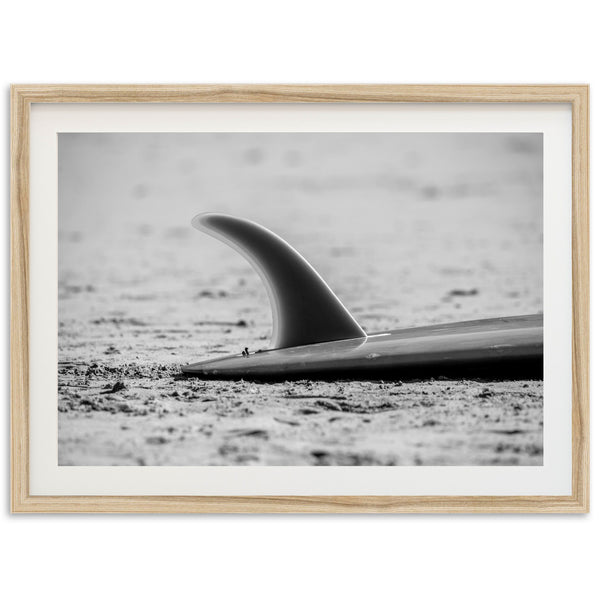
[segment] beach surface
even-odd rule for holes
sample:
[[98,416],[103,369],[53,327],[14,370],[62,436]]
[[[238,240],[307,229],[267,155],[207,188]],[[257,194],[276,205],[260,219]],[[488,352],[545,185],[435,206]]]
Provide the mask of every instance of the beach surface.
[[200,212],[223,212],[252,219],[277,232],[311,262],[367,332],[542,311],[542,209],[541,136],[533,134],[59,134],[59,202],[58,459],[60,465],[543,465],[543,381],[404,380],[400,381],[294,381],[286,382],[206,381],[181,376],[181,364],[268,347],[271,328],[270,304],[259,277],[237,252],[190,227],[191,217]]

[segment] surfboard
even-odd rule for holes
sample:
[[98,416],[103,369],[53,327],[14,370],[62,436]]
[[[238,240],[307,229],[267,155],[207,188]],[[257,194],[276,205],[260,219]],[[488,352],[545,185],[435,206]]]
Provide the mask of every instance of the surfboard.
[[543,314],[537,314],[468,321],[388,331],[367,335],[314,268],[293,248],[273,232],[248,220],[221,214],[209,213],[196,216],[192,222],[193,226],[227,243],[246,257],[259,273],[267,289],[273,313],[273,335],[269,349],[206,360],[182,366],[183,373],[204,378],[230,379],[367,378],[416,378],[426,376],[480,376],[511,379],[538,378],[543,377]]

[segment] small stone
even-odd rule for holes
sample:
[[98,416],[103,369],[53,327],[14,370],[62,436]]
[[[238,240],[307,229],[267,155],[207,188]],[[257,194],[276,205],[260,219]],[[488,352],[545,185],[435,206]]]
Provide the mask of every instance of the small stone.
[[[122,390],[125,390],[126,388],[125,384],[121,381],[117,381],[111,388],[109,383],[105,388],[105,391],[101,392],[101,394],[110,394],[118,392]],[[108,387],[110,387],[110,389],[106,389]]]
[[146,443],[154,445],[162,445],[168,443],[169,441],[168,439],[162,436],[151,436],[147,438],[146,439]]

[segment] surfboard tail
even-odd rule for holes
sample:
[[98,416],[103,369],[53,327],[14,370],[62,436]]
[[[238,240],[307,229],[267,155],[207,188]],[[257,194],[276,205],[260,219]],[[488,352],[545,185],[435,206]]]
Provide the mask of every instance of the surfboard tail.
[[281,238],[266,228],[249,220],[218,213],[205,213],[195,216],[191,223],[194,227],[226,243],[247,259],[261,277],[267,290],[272,308],[273,330],[270,348],[274,349],[347,339],[367,337],[365,332],[315,269],[291,246]]

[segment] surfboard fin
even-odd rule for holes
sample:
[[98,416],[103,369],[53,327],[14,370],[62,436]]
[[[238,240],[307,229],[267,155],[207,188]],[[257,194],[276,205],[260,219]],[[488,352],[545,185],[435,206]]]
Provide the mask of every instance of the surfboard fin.
[[272,309],[273,325],[271,348],[276,349],[337,340],[366,337],[365,333],[349,312],[317,272],[299,253],[280,237],[264,227],[246,219],[215,213],[204,213],[196,216],[191,222],[194,227],[226,243],[245,257],[260,275],[267,289]]

